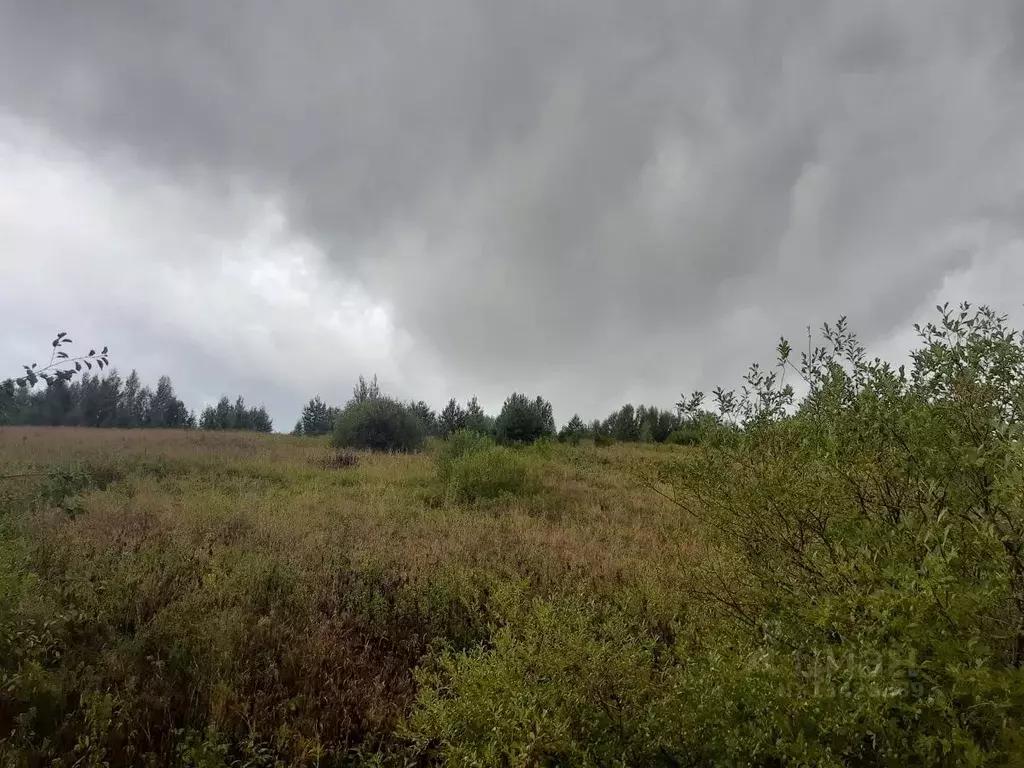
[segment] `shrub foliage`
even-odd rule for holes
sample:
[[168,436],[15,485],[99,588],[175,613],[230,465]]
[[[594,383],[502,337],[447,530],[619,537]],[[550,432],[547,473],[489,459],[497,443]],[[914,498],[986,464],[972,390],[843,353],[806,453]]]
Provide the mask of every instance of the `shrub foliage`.
[[425,427],[420,418],[401,402],[384,396],[376,396],[363,399],[353,399],[342,409],[336,418],[333,441],[336,447],[395,452],[406,452],[419,450],[423,445],[425,438]]
[[495,499],[505,495],[518,495],[527,490],[530,484],[530,476],[524,461],[512,452],[496,445],[491,436],[467,429],[463,429],[453,433],[440,444],[435,455],[438,478],[446,500],[451,503],[472,503],[483,500]]
[[481,451],[470,452],[453,462],[449,473],[446,491],[448,500],[457,503],[469,503],[523,494],[529,487],[529,473],[523,459],[507,449],[495,446]]

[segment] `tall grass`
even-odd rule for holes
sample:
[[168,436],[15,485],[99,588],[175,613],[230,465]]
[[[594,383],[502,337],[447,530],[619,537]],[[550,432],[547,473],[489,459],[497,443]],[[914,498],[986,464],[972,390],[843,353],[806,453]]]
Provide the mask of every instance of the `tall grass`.
[[625,591],[640,592],[669,621],[676,608],[668,601],[688,537],[685,524],[658,495],[640,489],[627,466],[647,451],[619,447],[619,467],[580,448],[545,456],[526,450],[501,458],[545,481],[530,493],[493,494],[487,515],[473,503],[489,480],[458,464],[453,475],[460,488],[476,488],[471,498],[455,492],[442,507],[426,503],[439,484],[437,465],[431,456],[361,454],[355,468],[330,469],[328,442],[276,436],[176,432],[9,428],[0,432],[0,458],[7,474],[27,474],[0,482],[0,587],[0,754],[19,764],[136,764],[143,761],[264,764],[272,756],[291,764],[400,759],[418,749],[398,728],[415,706],[417,666],[445,651],[463,651],[488,641],[495,626],[522,612],[530,600],[583,591],[626,603]]

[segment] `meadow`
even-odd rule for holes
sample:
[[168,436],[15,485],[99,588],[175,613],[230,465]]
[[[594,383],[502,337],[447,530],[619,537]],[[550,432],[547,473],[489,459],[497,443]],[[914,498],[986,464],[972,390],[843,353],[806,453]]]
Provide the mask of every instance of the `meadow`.
[[[0,756],[4,765],[378,766],[714,766],[1023,765],[1024,752],[1024,339],[995,311],[962,305],[923,327],[907,368],[868,358],[843,321],[822,328],[824,343],[799,356],[782,340],[776,369],[752,367],[740,392],[716,390],[711,412],[698,392],[679,408],[693,415],[693,445],[509,439],[509,421],[499,415],[495,438],[466,428],[405,453],[351,451],[352,439],[379,439],[383,423],[419,429],[401,406],[377,396],[355,401],[336,417],[334,440],[228,431],[7,428],[0,430]],[[788,372],[807,385],[803,397],[784,381]]]
[[352,467],[324,440],[249,433],[55,428],[0,429],[0,474],[19,475],[0,482],[3,515],[2,604],[3,694],[0,723],[6,759],[25,764],[125,764],[146,760],[212,764],[234,760],[251,765],[385,759],[429,751],[408,729],[420,685],[415,674],[446,651],[464,651],[490,641],[497,627],[538,600],[561,597],[614,606],[669,634],[682,609],[678,597],[692,538],[683,514],[638,475],[684,448],[630,445],[606,448],[544,444],[520,452],[533,483],[525,492],[454,504],[439,495],[431,455],[358,453]]

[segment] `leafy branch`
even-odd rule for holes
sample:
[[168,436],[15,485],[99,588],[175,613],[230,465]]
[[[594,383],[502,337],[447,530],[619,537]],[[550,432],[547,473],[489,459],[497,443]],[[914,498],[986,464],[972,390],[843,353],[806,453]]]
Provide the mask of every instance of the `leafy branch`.
[[94,363],[100,371],[109,365],[108,349],[105,345],[98,354],[94,348],[85,355],[72,357],[62,348],[73,343],[64,331],[58,333],[51,343],[52,351],[49,363],[41,368],[35,363],[23,366],[24,375],[13,380],[19,386],[34,386],[42,379],[49,387],[60,381],[69,382],[77,372],[81,372],[84,367],[91,371]]
[[64,348],[73,342],[63,330],[57,334],[51,343],[52,350],[50,360],[45,366],[41,367],[36,363],[22,366],[24,372],[22,376],[0,380],[0,423],[4,423],[6,416],[6,407],[15,394],[15,387],[33,387],[42,380],[49,387],[59,382],[67,382],[84,369],[92,370],[94,365],[100,370],[109,366],[108,349],[105,345],[99,352],[91,348],[87,354],[73,357]]

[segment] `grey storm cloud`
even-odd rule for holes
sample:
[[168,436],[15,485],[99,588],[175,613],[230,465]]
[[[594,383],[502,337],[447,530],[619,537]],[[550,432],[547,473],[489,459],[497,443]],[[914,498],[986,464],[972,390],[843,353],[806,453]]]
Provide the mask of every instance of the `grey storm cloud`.
[[[564,418],[575,407],[593,416],[631,397],[670,403],[681,390],[732,376],[780,336],[847,313],[866,339],[886,339],[929,306],[957,274],[984,269],[1020,237],[1024,207],[1024,62],[1024,6],[1014,0],[972,2],[595,0],[425,3],[251,0],[232,2],[63,2],[0,0],[0,109],[45,127],[88,154],[111,152],[169,179],[202,185],[213,196],[234,183],[281,199],[290,226],[322,250],[332,270],[359,282],[389,306],[424,367],[432,364],[457,395],[472,387],[493,400],[516,386],[548,395]],[[1016,299],[993,282],[991,296]],[[415,391],[415,370],[402,386]]]

